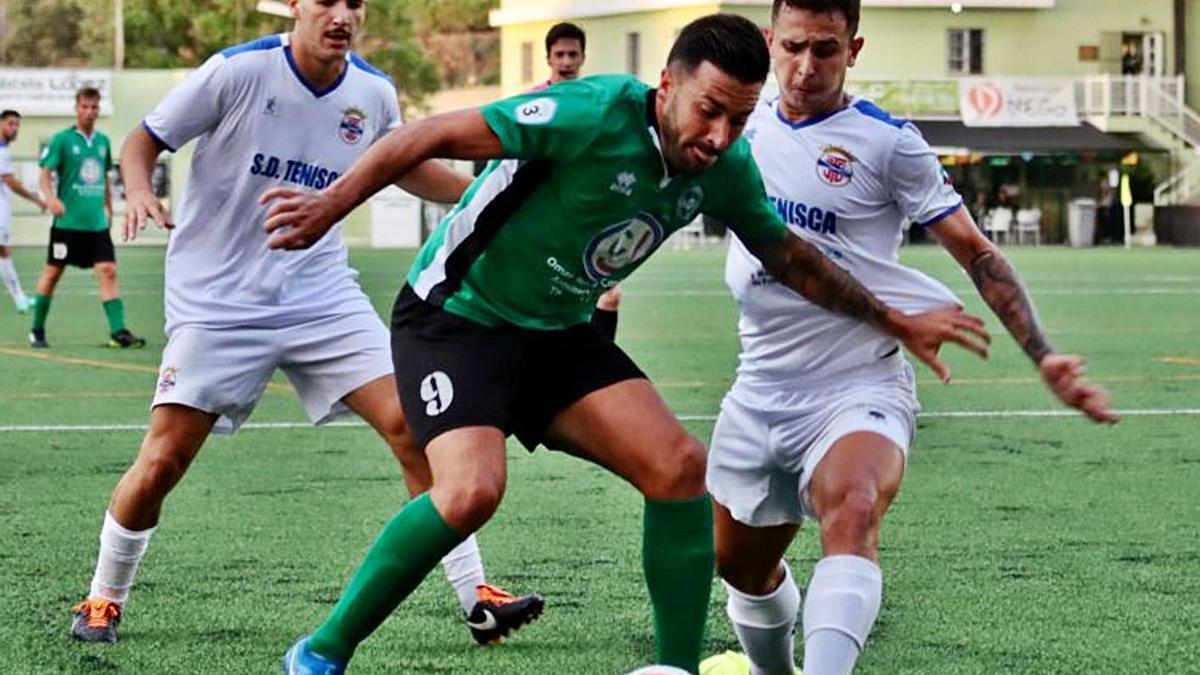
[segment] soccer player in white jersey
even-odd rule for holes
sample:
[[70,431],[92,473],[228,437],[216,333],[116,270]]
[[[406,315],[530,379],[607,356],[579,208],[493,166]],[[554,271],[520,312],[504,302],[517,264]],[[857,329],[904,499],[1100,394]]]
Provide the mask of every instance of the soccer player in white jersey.
[[12,159],[8,146],[16,139],[20,129],[21,115],[15,110],[7,109],[0,112],[0,279],[8,291],[19,312],[24,313],[29,310],[29,301],[22,288],[11,258],[10,244],[11,205],[9,193],[16,194],[36,204],[40,210],[45,211],[46,205],[36,192],[28,189],[13,173]]
[[[150,220],[173,228],[166,256],[165,291],[167,344],[152,406],[150,426],[136,460],[117,485],[104,520],[98,560],[89,596],[76,607],[71,633],[84,641],[114,642],[123,607],[166,496],[180,479],[211,431],[235,431],[250,414],[276,368],[288,375],[313,423],[321,424],[350,409],[364,419],[384,438],[403,465],[405,482],[413,495],[427,491],[432,479],[427,461],[409,437],[392,372],[390,336],[357,281],[338,227],[305,252],[267,251],[259,194],[278,184],[317,190],[333,182],[375,141],[401,124],[396,90],[388,78],[349,50],[365,15],[365,0],[290,0],[296,23],[291,33],[271,36],[217,53],[156,107],[126,141],[121,160],[127,192],[125,236],[131,239]],[[515,597],[485,583],[478,545],[472,537],[442,560],[477,642],[493,642],[537,616],[543,606],[540,596]],[[150,174],[161,149],[174,150],[199,137],[176,227],[151,192]],[[398,185],[424,198],[444,202],[457,201],[470,179],[429,161],[403,177]]]
[[[883,583],[877,559],[881,520],[900,485],[918,408],[913,373],[894,340],[860,321],[827,312],[775,282],[743,245],[732,242],[725,277],[739,303],[742,351],[736,381],[724,401],[713,434],[706,481],[714,499],[717,565],[728,591],[727,612],[747,656],[723,655],[713,658],[710,673],[792,674],[794,667],[793,635],[802,598],[783,557],[805,517],[819,522],[823,556],[815,567],[805,595],[801,632],[804,675],[829,675],[850,673],[879,612]],[[889,305],[909,314],[962,303],[951,291],[932,278],[897,263],[903,218],[927,229],[967,271],[986,302],[1038,368],[1045,384],[1060,400],[1100,422],[1115,422],[1106,392],[1084,380],[1082,359],[1056,352],[1045,337],[1028,296],[1003,253],[982,235],[946,178],[936,156],[913,125],[890,117],[870,102],[846,96],[844,78],[864,44],[857,34],[860,0],[774,0],[769,41],[781,96],[758,107],[746,128],[770,198],[791,229],[818,247]],[[945,382],[951,374],[943,368],[937,374]]]

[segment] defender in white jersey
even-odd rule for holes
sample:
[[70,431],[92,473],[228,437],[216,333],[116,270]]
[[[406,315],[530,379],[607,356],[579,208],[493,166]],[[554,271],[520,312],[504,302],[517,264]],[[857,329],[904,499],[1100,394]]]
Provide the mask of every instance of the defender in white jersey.
[[15,175],[9,145],[16,140],[20,128],[21,116],[16,110],[7,109],[0,112],[0,278],[20,313],[28,311],[30,303],[21,286],[11,258],[10,242],[11,232],[11,200],[10,193],[18,195],[36,204],[40,210],[45,211],[46,205],[36,192],[29,190]]
[[[849,674],[879,612],[883,578],[877,562],[881,518],[900,486],[918,408],[913,373],[896,340],[859,321],[830,313],[777,284],[739,241],[732,242],[725,277],[739,304],[742,353],[735,383],[725,398],[714,430],[706,480],[715,501],[717,569],[728,590],[727,612],[746,654],[714,658],[712,673],[792,674],[794,668],[793,637],[801,596],[783,556],[805,517],[818,520],[824,557],[815,565],[802,609],[805,675]],[[912,124],[892,118],[869,101],[846,96],[843,78],[864,44],[857,35],[859,0],[774,0],[769,41],[781,95],[758,106],[746,129],[770,199],[792,230],[821,249],[884,302],[908,314],[963,304],[944,284],[898,263],[903,219],[928,229],[969,272],[984,299],[1037,365],[1047,386],[1063,401],[1099,421],[1114,422],[1106,392],[1084,381],[1082,359],[1056,353],[1045,339],[1029,299],[1004,255],[981,235],[927,143]],[[946,382],[951,374],[943,368],[937,375]]]
[[[395,89],[389,78],[348,49],[365,14],[364,0],[291,0],[296,25],[291,33],[270,36],[217,53],[159,104],[125,142],[121,163],[127,188],[125,239],[133,238],[149,219],[173,229],[166,256],[165,292],[167,344],[152,406],[151,423],[137,459],[116,487],[103,525],[99,558],[89,597],[76,607],[72,633],[81,640],[111,642],[138,565],[158,519],[163,500],[181,477],[211,431],[233,432],[247,419],[277,367],[289,377],[314,425],[351,410],[379,432],[404,467],[404,478],[413,495],[427,491],[431,478],[428,462],[409,437],[392,374],[390,336],[349,268],[339,225],[315,246],[303,252],[268,251],[259,194],[278,184],[319,191],[348,169],[371,144],[402,123]],[[543,606],[540,596],[517,598],[485,584],[479,550],[472,537],[442,560],[477,641],[492,642],[536,616]],[[151,192],[150,173],[159,151],[176,149],[199,138],[177,224],[173,224]],[[425,199],[456,202],[470,180],[431,161],[408,174],[397,184]]]

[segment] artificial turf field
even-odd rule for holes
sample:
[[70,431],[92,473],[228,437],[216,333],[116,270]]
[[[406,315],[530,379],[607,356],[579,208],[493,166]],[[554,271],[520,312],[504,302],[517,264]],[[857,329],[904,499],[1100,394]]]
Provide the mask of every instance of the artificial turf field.
[[[1097,427],[1077,417],[1040,415],[1061,410],[1043,391],[1030,365],[989,314],[996,345],[988,362],[948,350],[956,382],[944,387],[920,369],[922,416],[908,478],[885,524],[881,556],[886,586],[883,612],[860,662],[860,673],[1200,673],[1200,276],[1200,251],[1012,249],[1055,344],[1088,357],[1091,376],[1111,389],[1118,409],[1132,412],[1116,428]],[[267,391],[251,422],[301,424],[249,428],[232,437],[213,437],[171,498],[142,568],[116,646],[79,645],[68,638],[69,607],[87,592],[105,503],[139,443],[161,350],[161,251],[123,248],[120,272],[132,329],[152,339],[146,350],[123,352],[104,347],[106,330],[91,274],[71,269],[55,297],[47,331],[52,350],[34,352],[24,343],[28,321],[0,302],[0,593],[0,673],[272,673],[287,645],[321,621],[373,537],[404,499],[399,473],[383,443],[364,427],[311,429],[283,377]],[[351,673],[620,673],[652,660],[649,610],[640,570],[640,497],[618,479],[580,461],[543,450],[531,455],[513,445],[507,499],[480,537],[490,580],[520,592],[537,591],[547,596],[546,616],[497,649],[473,646],[439,569],[361,649]],[[645,369],[692,432],[707,441],[720,398],[732,378],[737,348],[734,305],[722,285],[722,249],[661,253],[629,282],[617,339]],[[379,311],[388,312],[411,252],[355,251],[351,257]],[[945,281],[977,312],[984,310],[967,279],[938,248],[906,249],[905,260]],[[715,583],[709,623],[709,653],[737,646]],[[820,551],[809,528],[789,555],[802,588]],[[26,289],[32,287],[44,253],[20,248],[15,255]]]

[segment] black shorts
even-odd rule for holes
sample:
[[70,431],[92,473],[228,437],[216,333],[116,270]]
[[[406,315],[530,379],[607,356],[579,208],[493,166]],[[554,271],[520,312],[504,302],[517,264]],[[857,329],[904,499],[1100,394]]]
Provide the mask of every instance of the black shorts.
[[92,268],[96,263],[115,262],[115,250],[109,231],[82,231],[52,227],[46,262],[49,265],[60,267],[68,265],[85,269]]
[[557,414],[588,394],[618,382],[647,377],[619,347],[587,323],[560,330],[540,331],[510,326],[491,328],[457,316],[421,299],[407,284],[398,295],[392,318],[392,351],[401,402],[412,434],[421,448],[442,432],[469,426],[489,426],[501,429],[507,435],[515,435],[531,451],[543,440],[547,428]]

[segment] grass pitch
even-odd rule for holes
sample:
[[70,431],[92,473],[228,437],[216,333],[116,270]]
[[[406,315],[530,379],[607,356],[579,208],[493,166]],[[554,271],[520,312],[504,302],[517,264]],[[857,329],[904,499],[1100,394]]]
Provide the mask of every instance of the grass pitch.
[[[886,587],[884,610],[860,663],[860,673],[1200,673],[1200,498],[1200,450],[1195,446],[1200,419],[1200,251],[1012,249],[1056,345],[1088,356],[1092,376],[1112,390],[1118,408],[1135,412],[1114,428],[1101,428],[1076,417],[1023,416],[1058,410],[1015,345],[988,314],[996,345],[988,363],[949,349],[956,382],[944,387],[920,370],[924,411],[905,486],[885,525],[882,556]],[[117,479],[134,456],[156,377],[161,338],[161,251],[123,248],[120,273],[132,329],[152,339],[150,349],[126,352],[107,349],[104,319],[90,274],[71,269],[54,301],[48,331],[53,350],[35,353],[26,346],[27,321],[0,301],[0,595],[5,611],[0,673],[271,673],[289,642],[319,624],[380,527],[405,499],[399,473],[383,443],[365,428],[250,428],[233,437],[213,437],[170,500],[141,572],[116,646],[81,645],[68,639],[69,607],[87,591],[105,504]],[[621,673],[651,659],[650,619],[639,559],[641,500],[632,489],[601,470],[557,453],[512,449],[506,502],[480,536],[490,580],[517,591],[541,591],[548,599],[547,615],[498,649],[473,646],[439,570],[358,652],[354,673]],[[618,339],[651,376],[694,434],[705,440],[736,361],[735,308],[722,283],[721,250],[661,253],[628,283]],[[412,253],[357,250],[351,257],[378,309],[387,313]],[[985,311],[965,276],[936,248],[907,249],[904,260],[948,282],[976,313]],[[300,408],[281,377],[261,402],[251,422],[304,422]],[[709,633],[710,652],[737,647],[723,609],[724,593],[715,583]],[[809,528],[789,555],[802,585],[820,551]],[[28,289],[41,266],[41,250],[17,250],[18,266]]]

